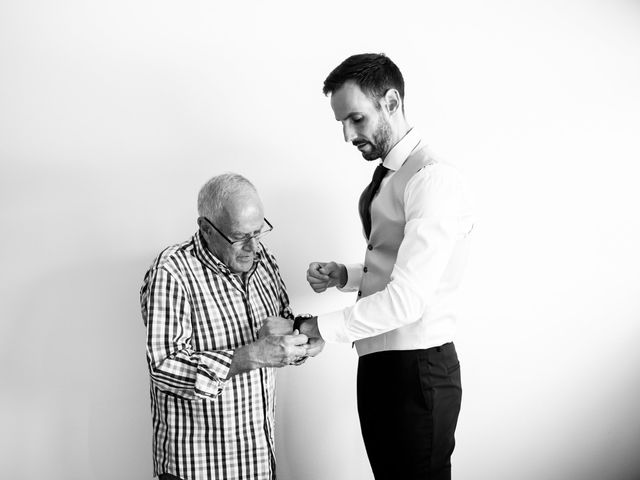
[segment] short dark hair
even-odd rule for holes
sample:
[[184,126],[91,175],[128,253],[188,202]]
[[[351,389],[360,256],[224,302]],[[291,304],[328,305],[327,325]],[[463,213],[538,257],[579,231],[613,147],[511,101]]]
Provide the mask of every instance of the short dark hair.
[[395,88],[399,93],[404,104],[404,79],[398,67],[383,53],[378,54],[366,53],[350,56],[334,69],[327,77],[324,82],[323,93],[327,95],[338,90],[348,81],[354,81],[364,93],[377,100],[383,97],[389,89]]

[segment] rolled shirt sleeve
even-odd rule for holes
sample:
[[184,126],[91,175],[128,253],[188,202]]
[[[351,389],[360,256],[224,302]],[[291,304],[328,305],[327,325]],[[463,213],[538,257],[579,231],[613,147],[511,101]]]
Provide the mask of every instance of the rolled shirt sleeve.
[[224,388],[234,353],[232,349],[199,352],[194,350],[191,343],[192,332],[190,303],[182,285],[172,274],[162,268],[151,271],[141,291],[141,300],[143,315],[147,329],[147,359],[152,380],[168,391],[189,398],[196,396],[207,398],[218,396]]
[[[389,282],[384,289],[358,301],[355,305],[327,314],[318,316],[318,326],[323,339],[328,342],[351,342],[390,331],[419,320],[434,299],[444,272],[450,261],[457,241],[469,233],[472,227],[471,210],[460,178],[456,171],[449,166],[437,164],[433,167],[425,167],[413,176],[405,188],[404,203],[406,221],[403,238]],[[345,288],[352,285],[351,275]]]

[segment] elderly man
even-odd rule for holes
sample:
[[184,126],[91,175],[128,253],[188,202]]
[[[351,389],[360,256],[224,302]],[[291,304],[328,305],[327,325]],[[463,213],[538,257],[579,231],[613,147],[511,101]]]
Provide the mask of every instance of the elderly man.
[[310,355],[316,355],[322,347],[292,329],[293,322],[287,294],[274,257],[259,240],[273,228],[264,217],[263,207],[255,188],[246,178],[235,174],[225,174],[213,178],[201,189],[198,199],[198,232],[186,242],[165,249],[155,260],[145,276],[141,292],[142,315],[147,329],[147,357],[151,380],[151,397],[153,432],[154,474],[163,479],[201,480],[208,479],[275,479],[274,439],[274,368],[300,364]]
[[312,262],[307,272],[307,278],[314,291],[321,292],[331,287],[358,292],[357,303],[342,310],[314,317],[302,324],[300,331],[312,337],[320,336],[328,342],[355,342],[359,357],[357,384],[358,409],[365,446],[376,480],[412,479],[445,480],[451,477],[450,457],[454,448],[454,436],[461,400],[460,368],[453,340],[459,309],[458,294],[464,268],[472,222],[471,208],[459,172],[434,157],[418,131],[409,126],[404,113],[404,80],[398,67],[384,54],[360,54],[349,57],[331,72],[324,82],[324,93],[331,96],[330,102],[336,120],[341,123],[345,141],[351,142],[367,161],[381,160],[360,199],[359,209],[367,245],[363,264],[346,265],[333,262]]

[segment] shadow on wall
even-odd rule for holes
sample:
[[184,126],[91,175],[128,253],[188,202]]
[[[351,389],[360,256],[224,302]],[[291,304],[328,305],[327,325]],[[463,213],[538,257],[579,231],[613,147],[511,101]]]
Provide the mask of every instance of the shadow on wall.
[[138,307],[138,291],[148,260],[132,259],[128,261],[108,259],[103,262],[90,261],[54,270],[18,289],[19,293],[7,303],[15,305],[9,311],[20,312],[9,322],[2,363],[7,367],[1,400],[5,428],[5,435],[13,439],[8,451],[15,454],[5,459],[4,473],[13,478],[98,479],[117,477],[124,479],[151,478],[151,423],[149,409],[148,379],[145,360],[144,329]]

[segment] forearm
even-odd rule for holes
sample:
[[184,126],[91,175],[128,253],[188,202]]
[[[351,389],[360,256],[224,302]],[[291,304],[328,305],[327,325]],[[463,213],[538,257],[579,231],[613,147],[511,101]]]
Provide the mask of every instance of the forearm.
[[297,317],[294,323],[294,329],[297,329],[301,333],[302,333],[310,338],[320,338],[321,340],[321,335],[318,329],[317,318],[319,317],[311,315],[306,315]]
[[167,390],[182,396],[191,397],[195,395],[200,396],[215,396],[221,392],[232,362],[233,350],[223,350],[196,352],[186,349],[170,353],[156,351],[150,354],[148,358],[150,373],[152,380]]
[[400,247],[389,282],[384,288],[361,299],[354,305],[338,311],[321,315],[318,322],[321,335],[328,342],[350,342],[384,333],[407,325],[419,320],[429,305],[433,305],[443,273],[450,262],[453,250],[460,237],[457,219],[434,219],[407,223],[405,230],[405,238]]

